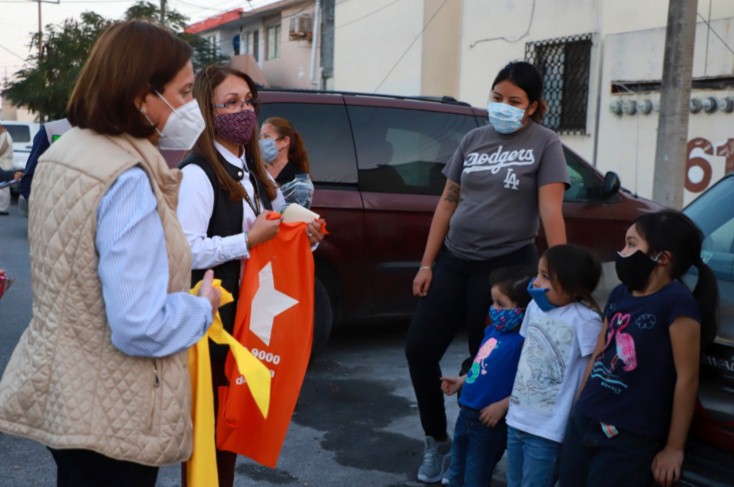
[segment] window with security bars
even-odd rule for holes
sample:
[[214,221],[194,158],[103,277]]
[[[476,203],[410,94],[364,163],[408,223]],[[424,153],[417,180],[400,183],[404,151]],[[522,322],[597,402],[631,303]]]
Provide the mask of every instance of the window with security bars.
[[562,134],[586,134],[591,50],[592,44],[591,33],[569,37],[526,43],[525,60],[536,66],[542,74],[544,86],[543,97],[548,105],[548,111],[543,120],[544,125]]

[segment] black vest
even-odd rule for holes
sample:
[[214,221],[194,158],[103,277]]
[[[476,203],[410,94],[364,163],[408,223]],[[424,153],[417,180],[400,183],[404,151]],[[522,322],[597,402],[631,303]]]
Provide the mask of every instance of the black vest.
[[[181,169],[190,164],[195,164],[203,170],[208,178],[214,190],[214,202],[212,214],[207,231],[207,236],[211,238],[215,236],[225,237],[242,233],[242,224],[244,216],[243,204],[242,200],[232,201],[224,188],[220,187],[210,163],[204,157],[191,152],[179,165]],[[236,304],[239,294],[239,284],[241,261],[236,259],[221,264],[213,268],[215,278],[221,279],[223,287],[231,293],[236,301],[220,308],[220,316],[225,329],[232,334],[236,310]],[[267,196],[264,186],[253,170],[255,161],[248,155],[246,160],[251,180],[256,188],[265,209],[272,210],[272,202]],[[223,160],[220,155],[220,162],[232,178],[237,181],[241,181],[244,176],[244,172]],[[206,269],[193,269],[192,274],[192,284],[196,283],[203,278]],[[212,348],[212,354],[224,356],[228,350],[227,346]],[[179,197],[185,198],[186,194]]]

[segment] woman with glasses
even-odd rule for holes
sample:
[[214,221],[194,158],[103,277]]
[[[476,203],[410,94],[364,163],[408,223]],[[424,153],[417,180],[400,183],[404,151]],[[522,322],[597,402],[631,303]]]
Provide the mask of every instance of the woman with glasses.
[[309,160],[301,134],[293,128],[292,124],[287,119],[280,117],[270,117],[263,122],[260,134],[260,147],[269,173],[275,180],[284,196],[287,203],[295,203],[310,209],[314,190],[314,186],[309,175]]
[[[235,301],[219,309],[225,329],[231,333],[233,329],[241,276],[252,248],[277,236],[280,220],[267,220],[267,216],[273,209],[280,210],[286,201],[267,171],[261,158],[257,131],[257,87],[249,76],[233,68],[211,65],[196,74],[193,89],[193,94],[202,112],[206,126],[190,153],[180,164],[184,175],[179,194],[178,216],[192,251],[192,282],[198,282],[206,269],[213,268],[216,276],[222,280],[222,286],[233,294]],[[217,407],[218,387],[228,385],[224,369],[227,347],[211,346],[212,371],[216,414]],[[217,450],[217,465],[220,487],[233,485],[236,453]],[[306,230],[311,243],[315,244],[323,238],[319,220],[309,224]]]

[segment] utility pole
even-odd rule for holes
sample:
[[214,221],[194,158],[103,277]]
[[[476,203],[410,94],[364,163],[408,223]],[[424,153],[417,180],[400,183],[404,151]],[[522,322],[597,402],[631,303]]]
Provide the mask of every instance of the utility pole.
[[162,25],[166,25],[165,19],[166,5],[166,0],[160,0],[160,21]]
[[689,100],[691,89],[697,6],[698,0],[669,0],[668,18],[666,31],[661,92],[654,175],[653,200],[670,208],[681,209],[683,204],[683,193],[684,185],[689,112]]
[[42,10],[41,6],[42,4],[42,0],[37,0],[38,16],[38,60],[40,65],[43,57],[42,24]]

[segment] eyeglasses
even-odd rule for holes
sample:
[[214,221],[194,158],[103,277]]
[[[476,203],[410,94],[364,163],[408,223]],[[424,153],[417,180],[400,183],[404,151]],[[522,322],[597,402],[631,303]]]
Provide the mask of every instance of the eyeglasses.
[[225,109],[229,111],[233,111],[236,109],[243,110],[247,106],[254,110],[256,110],[258,106],[258,98],[251,97],[244,100],[238,99],[234,99],[221,104],[212,104],[213,107]]

